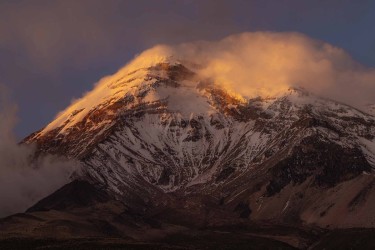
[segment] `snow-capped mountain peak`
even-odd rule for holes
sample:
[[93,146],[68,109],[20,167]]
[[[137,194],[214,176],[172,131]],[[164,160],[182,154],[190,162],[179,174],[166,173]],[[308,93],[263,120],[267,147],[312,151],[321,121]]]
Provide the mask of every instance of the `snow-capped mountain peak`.
[[[209,79],[203,79],[192,70],[180,63],[158,63],[104,79],[92,91],[69,107],[44,129],[29,136],[24,142],[37,144],[38,152],[60,154],[80,160],[84,164],[82,178],[98,184],[119,199],[143,202],[158,202],[157,195],[169,193],[183,196],[189,194],[206,195],[225,198],[227,204],[231,204],[246,196],[256,200],[262,197],[273,197],[290,186],[298,186],[308,182],[311,187],[331,187],[373,171],[375,164],[375,117],[350,106],[317,96],[301,88],[292,88],[276,96],[250,98],[246,100],[216,85]],[[256,216],[262,217],[263,210],[259,208]]]

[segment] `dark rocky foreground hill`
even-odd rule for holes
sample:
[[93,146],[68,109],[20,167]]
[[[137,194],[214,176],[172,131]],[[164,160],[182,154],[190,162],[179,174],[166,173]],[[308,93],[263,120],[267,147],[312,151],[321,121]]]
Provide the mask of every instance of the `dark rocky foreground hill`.
[[[14,215],[0,220],[0,249],[373,249],[375,245],[374,235],[375,229],[326,229],[310,226],[296,226],[259,223],[255,223],[247,219],[233,218],[231,214],[220,214],[211,216],[221,221],[220,225],[205,225],[195,218],[191,219],[182,216],[191,216],[190,214],[168,208],[166,211],[156,211],[147,215],[129,209],[126,205],[109,198],[105,192],[84,181],[73,181],[39,202],[25,213]],[[180,217],[176,220],[172,217]]]

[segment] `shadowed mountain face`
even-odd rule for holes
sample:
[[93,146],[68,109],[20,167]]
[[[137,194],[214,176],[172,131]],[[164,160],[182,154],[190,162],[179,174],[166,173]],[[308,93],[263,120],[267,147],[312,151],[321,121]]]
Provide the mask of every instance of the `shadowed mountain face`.
[[66,185],[49,196],[43,199],[31,207],[25,212],[32,212],[43,211],[56,210],[60,211],[83,207],[88,207],[95,204],[100,203],[104,203],[112,199],[104,191],[96,189],[94,186],[87,182],[83,181],[76,180]]
[[[37,218],[12,217],[2,224],[9,230],[17,230],[9,220],[21,221],[42,234],[57,217],[48,214],[61,213],[68,230],[65,235],[72,235],[75,215],[80,217],[77,232],[87,236],[93,234],[104,235],[106,230],[114,235],[128,236],[137,239],[157,237],[150,232],[140,236],[138,230],[153,232],[159,237],[190,228],[214,228],[235,225],[286,225],[293,228],[318,227],[323,228],[374,227],[375,190],[373,169],[375,165],[375,118],[352,107],[316,96],[300,89],[291,89],[278,97],[256,98],[245,101],[230,94],[206,79],[201,79],[188,67],[178,63],[161,63],[154,66],[119,75],[111,78],[77,103],[72,105],[47,127],[27,137],[23,143],[36,143],[39,154],[50,153],[62,155],[80,160],[84,169],[77,179],[39,202],[29,209],[26,214]],[[312,233],[305,237],[296,236],[294,241],[284,237],[282,241],[297,247],[304,247],[316,240],[316,234]],[[101,228],[98,232],[81,228]],[[41,219],[43,223],[25,223]]]

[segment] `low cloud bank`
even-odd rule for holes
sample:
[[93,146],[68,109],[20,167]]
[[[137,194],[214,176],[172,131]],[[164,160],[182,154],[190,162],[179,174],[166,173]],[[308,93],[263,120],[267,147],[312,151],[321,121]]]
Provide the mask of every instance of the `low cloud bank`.
[[46,156],[36,160],[32,161],[35,150],[33,146],[27,145],[19,145],[13,133],[13,128],[16,122],[16,105],[10,103],[7,99],[6,89],[0,85],[0,218],[5,216],[24,211],[38,201],[68,182],[72,173],[78,169],[78,163],[51,156]]

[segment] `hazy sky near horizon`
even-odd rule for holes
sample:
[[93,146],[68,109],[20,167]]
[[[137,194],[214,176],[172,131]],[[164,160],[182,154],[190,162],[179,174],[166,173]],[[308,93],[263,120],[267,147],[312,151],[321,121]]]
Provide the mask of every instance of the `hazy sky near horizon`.
[[70,104],[73,98],[77,98],[92,88],[93,84],[103,76],[113,73],[140,52],[159,43],[175,44],[197,40],[216,40],[232,34],[249,31],[296,31],[343,48],[356,60],[367,66],[375,68],[375,1],[365,0],[313,0],[309,1],[291,0],[261,0],[257,1],[247,0],[182,0],[178,1],[166,0],[149,1],[145,0],[29,0],[0,0],[0,84],[5,85],[11,94],[11,98],[18,106],[18,123],[16,127],[16,135],[21,138],[34,131],[41,128],[54,118],[56,114]]

